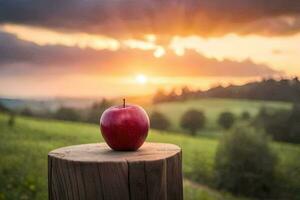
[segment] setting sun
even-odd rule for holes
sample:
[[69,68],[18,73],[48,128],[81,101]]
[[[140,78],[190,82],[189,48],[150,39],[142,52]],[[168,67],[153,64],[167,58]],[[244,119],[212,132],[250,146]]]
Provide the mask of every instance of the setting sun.
[[148,82],[148,78],[144,75],[142,74],[140,74],[135,77],[136,82],[140,84],[144,84]]

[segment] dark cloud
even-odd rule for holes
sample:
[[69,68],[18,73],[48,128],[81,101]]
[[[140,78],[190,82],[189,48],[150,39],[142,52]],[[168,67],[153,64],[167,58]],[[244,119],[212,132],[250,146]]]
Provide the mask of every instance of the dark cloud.
[[103,50],[99,51],[91,49],[82,49],[74,47],[54,46],[39,46],[33,43],[20,40],[14,36],[0,31],[0,72],[1,76],[28,75],[46,74],[53,73],[61,74],[84,73],[117,74],[121,75],[128,74],[134,74],[136,71],[147,72],[158,75],[173,76],[229,76],[233,77],[262,76],[269,76],[281,74],[281,72],[275,70],[265,65],[256,64],[248,60],[241,62],[229,61],[231,60],[218,61],[214,59],[209,59],[193,51],[188,51],[185,55],[180,57],[171,52],[160,58],[155,58],[151,51],[146,51],[125,49],[114,51]]
[[[0,67],[14,63],[28,63],[34,65],[46,65],[62,67],[65,65],[80,65],[82,62],[87,64],[92,63],[98,60],[99,52],[91,49],[82,49],[74,47],[69,47],[57,45],[40,46],[34,43],[18,39],[15,35],[3,32],[0,32]],[[111,58],[111,51],[101,51],[102,56]]]
[[255,33],[263,35],[285,35],[298,33],[300,30],[300,15],[295,15],[297,16],[283,16],[264,18],[248,23],[237,28],[237,31],[242,34],[246,34],[255,32]]
[[299,30],[299,24],[292,25],[285,22],[276,22],[278,27],[274,29],[274,24],[264,21],[266,19],[275,20],[279,17],[284,16],[296,17],[300,12],[300,0],[200,0],[166,0],[162,1],[156,0],[62,0],[2,0],[0,3],[0,23],[13,23],[34,25],[70,31],[77,31],[110,34],[121,36],[136,35],[147,33],[166,34],[199,34],[203,35],[212,34],[223,34],[229,32],[237,32],[244,33],[255,32],[271,34],[279,34],[292,33]]

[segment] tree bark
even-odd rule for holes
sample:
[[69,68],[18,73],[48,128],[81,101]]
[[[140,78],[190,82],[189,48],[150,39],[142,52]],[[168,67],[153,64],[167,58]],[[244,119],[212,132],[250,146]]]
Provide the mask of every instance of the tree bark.
[[99,144],[88,144],[65,147],[51,151],[48,156],[48,178],[49,200],[65,200],[69,199],[74,200],[134,200],[183,200],[181,149],[177,146],[172,144],[152,143],[145,143],[138,151],[112,151],[105,143]]

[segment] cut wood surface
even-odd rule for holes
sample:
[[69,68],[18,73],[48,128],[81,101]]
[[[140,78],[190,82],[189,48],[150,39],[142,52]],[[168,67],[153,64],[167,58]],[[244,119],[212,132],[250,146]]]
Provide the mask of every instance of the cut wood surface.
[[131,199],[142,200],[155,200],[159,199],[168,200],[183,200],[181,150],[178,146],[172,144],[156,143],[145,143],[138,151],[113,151],[105,143],[98,143],[96,144],[87,144],[64,147],[51,151],[48,156],[48,177],[49,199],[70,199],[87,200],[91,199],[110,200],[127,200]]

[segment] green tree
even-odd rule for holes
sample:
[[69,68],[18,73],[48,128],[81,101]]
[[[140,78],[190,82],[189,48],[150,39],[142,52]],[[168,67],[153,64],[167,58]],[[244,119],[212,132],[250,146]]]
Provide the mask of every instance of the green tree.
[[80,116],[78,112],[74,109],[66,107],[62,107],[60,108],[55,112],[54,117],[55,119],[71,121],[80,121]]
[[269,139],[265,134],[258,132],[252,128],[244,126],[238,127],[234,130],[225,134],[222,139],[217,149],[215,160],[216,182],[218,187],[232,192],[238,194],[257,197],[265,197],[271,194],[275,181],[275,169],[277,158],[271,149],[269,143]]
[[187,129],[192,135],[195,135],[197,131],[198,130],[202,130],[200,129],[204,128],[206,120],[204,113],[195,109],[189,109],[191,110],[186,111],[181,118],[180,123],[180,124],[183,129]]
[[155,112],[152,112],[150,116],[150,120],[151,128],[157,129],[160,130],[167,130],[170,126],[170,122],[167,117],[163,114],[157,111],[153,111]]
[[244,120],[249,120],[251,117],[250,113],[247,111],[243,111],[241,114],[241,119]]
[[230,129],[233,125],[235,121],[235,117],[233,113],[229,112],[224,112],[220,114],[219,117],[218,121],[219,125],[225,129]]

